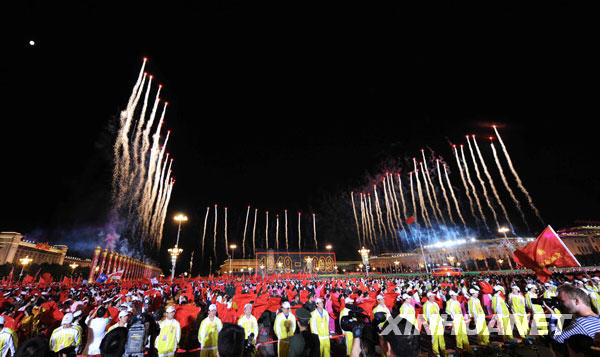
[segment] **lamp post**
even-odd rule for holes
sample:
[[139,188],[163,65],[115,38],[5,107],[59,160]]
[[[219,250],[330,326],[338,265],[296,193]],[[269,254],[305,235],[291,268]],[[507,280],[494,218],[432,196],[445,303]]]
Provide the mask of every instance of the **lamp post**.
[[366,247],[363,247],[358,251],[361,256],[362,260],[366,270],[366,274],[368,277],[369,271],[369,256],[370,250],[365,248]]
[[19,280],[21,280],[22,276],[25,266],[26,266],[31,263],[33,259],[32,259],[27,256],[24,258],[20,258],[19,260],[22,266],[22,268],[19,276]]
[[395,272],[398,273],[398,267],[400,263],[400,262],[396,260],[397,261],[394,261],[395,268]]
[[235,250],[237,247],[237,245],[235,244],[230,244],[229,248],[231,249],[231,257],[229,258],[230,266],[229,270],[231,276],[232,270],[232,262],[234,255]]
[[283,264],[281,261],[277,263],[278,269],[279,267],[280,274],[282,274],[282,268]]
[[325,247],[328,252],[330,252],[332,248],[333,248],[331,244],[327,244]]
[[507,239],[507,235],[506,233],[510,231],[510,229],[506,227],[500,227],[498,230],[498,232],[503,234],[505,239],[506,237]]
[[306,265],[309,271],[309,274],[312,274],[312,264],[313,258],[311,257],[306,257],[305,259]]
[[178,230],[176,242],[175,247],[168,249],[169,254],[171,255],[172,267],[171,275],[170,280],[172,282],[174,277],[176,266],[177,257],[182,253],[182,249],[178,247],[178,244],[180,236],[181,228],[181,224],[188,221],[188,217],[182,214],[178,214],[173,218],[178,224]]
[[72,269],[71,278],[72,280],[73,276],[75,270],[79,265],[77,263],[73,263],[68,266]]

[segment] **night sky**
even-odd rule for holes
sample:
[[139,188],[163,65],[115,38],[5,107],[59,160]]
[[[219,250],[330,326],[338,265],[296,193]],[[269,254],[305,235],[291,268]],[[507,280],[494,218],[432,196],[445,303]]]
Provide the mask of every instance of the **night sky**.
[[[0,229],[25,233],[38,239],[58,243],[79,241],[80,252],[97,244],[79,232],[102,224],[106,217],[112,168],[111,151],[115,120],[127,100],[143,57],[149,57],[148,70],[164,86],[162,97],[169,102],[165,126],[172,130],[168,151],[174,156],[175,185],[168,215],[184,211],[191,219],[183,231],[184,258],[198,246],[206,205],[231,206],[230,239],[239,243],[247,204],[264,211],[317,212],[320,226],[330,226],[320,234],[321,243],[332,242],[340,259],[356,259],[356,235],[338,235],[332,226],[354,224],[333,212],[324,213],[334,202],[349,198],[348,191],[360,189],[389,162],[418,155],[421,148],[429,148],[453,164],[449,143],[464,143],[464,134],[491,135],[490,122],[505,126],[500,130],[518,171],[546,223],[561,229],[578,219],[599,220],[600,194],[597,140],[598,58],[591,11],[568,1],[482,3],[477,1],[412,3],[374,2],[357,3],[217,1],[135,2],[51,2],[36,0],[13,5],[18,24],[3,33],[0,90],[3,94],[2,119],[3,187]],[[173,245],[176,229],[170,218],[166,225],[164,248]],[[532,223],[532,234],[544,227]]]

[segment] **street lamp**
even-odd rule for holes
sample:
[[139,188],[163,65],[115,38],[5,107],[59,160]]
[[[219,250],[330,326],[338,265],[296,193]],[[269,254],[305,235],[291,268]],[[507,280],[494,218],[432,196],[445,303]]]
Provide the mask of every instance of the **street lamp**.
[[282,268],[283,264],[281,261],[277,263],[278,269],[279,267],[280,275],[282,272]]
[[502,269],[502,267],[501,267],[503,262],[503,258],[502,260],[501,258],[497,260],[499,270],[500,269]]
[[398,273],[398,267],[400,263],[400,262],[396,260],[395,262],[394,260],[395,268],[396,273]]
[[174,277],[176,266],[176,261],[178,256],[182,253],[182,249],[178,248],[178,244],[180,236],[181,228],[181,224],[188,221],[188,217],[182,214],[178,214],[173,218],[178,224],[178,231],[177,236],[176,243],[174,248],[168,249],[168,251],[171,256],[172,264],[172,268],[170,280],[172,282]]
[[365,248],[366,247],[363,247],[358,251],[361,256],[363,262],[366,269],[366,274],[368,277],[369,267],[369,256],[370,250]]
[[503,234],[505,238],[507,238],[507,234],[506,233],[510,231],[510,229],[506,227],[500,227],[498,230],[498,232]]
[[20,258],[19,260],[22,266],[22,268],[19,276],[19,280],[21,279],[24,269],[24,267],[31,263],[33,259],[32,259],[27,256],[24,258]]
[[230,262],[230,273],[231,275],[232,267],[232,261],[234,256],[234,252],[237,247],[237,245],[236,244],[232,244],[228,247],[231,249],[232,253],[232,255],[229,260]]
[[79,265],[76,263],[72,263],[68,266],[72,269],[71,280],[73,277],[73,275],[75,270]]
[[309,271],[309,274],[312,274],[312,264],[313,258],[311,257],[306,257],[305,259],[306,265]]
[[332,246],[331,244],[327,244],[325,247],[329,253],[330,250],[331,252]]

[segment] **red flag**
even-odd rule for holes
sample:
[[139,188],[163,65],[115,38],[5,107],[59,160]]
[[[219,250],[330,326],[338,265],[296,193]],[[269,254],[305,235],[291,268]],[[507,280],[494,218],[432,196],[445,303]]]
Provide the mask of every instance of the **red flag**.
[[8,281],[12,281],[14,272],[14,267],[13,267],[10,272],[8,277]]
[[42,282],[48,283],[46,284],[52,283],[53,279],[51,274],[47,272],[45,273],[43,273],[41,277]]
[[414,216],[410,216],[406,221],[406,223],[407,225],[415,222],[415,220]]
[[33,283],[35,281],[33,277],[28,274],[23,278],[23,283],[27,284],[28,283]]
[[530,269],[534,270],[541,282],[547,282],[552,273],[547,268],[551,266],[558,267],[570,267],[581,266],[573,255],[551,227],[549,225],[537,238],[536,240],[519,249],[515,250],[513,257],[516,263]]

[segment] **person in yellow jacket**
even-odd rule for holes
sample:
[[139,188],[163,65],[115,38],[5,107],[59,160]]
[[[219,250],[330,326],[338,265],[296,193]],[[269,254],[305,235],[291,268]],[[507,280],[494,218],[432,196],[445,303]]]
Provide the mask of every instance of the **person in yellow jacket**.
[[520,288],[516,285],[511,288],[512,291],[508,298],[510,306],[517,330],[520,336],[520,337],[524,338],[528,333],[528,320],[526,312],[525,304],[525,300],[524,296],[520,292]]
[[[386,316],[386,320],[391,317],[391,313],[389,309],[385,304],[385,297],[381,294],[377,296],[377,302],[378,304],[374,307],[372,311],[372,313],[373,317],[375,313],[379,312],[383,312]],[[382,329],[385,322],[381,322],[383,323],[380,323],[379,328]]]
[[160,333],[155,340],[155,346],[160,357],[174,356],[178,346],[181,336],[181,328],[179,322],[174,318],[176,310],[174,306],[169,306],[166,310],[166,318],[159,322]]
[[317,334],[319,338],[320,348],[320,357],[330,357],[330,347],[329,320],[329,316],[328,312],[324,308],[324,304],[322,298],[317,298],[315,301],[316,305],[316,309],[311,313],[310,324],[311,329],[312,333]]
[[449,293],[450,297],[446,304],[446,312],[452,317],[453,331],[455,335],[456,339],[456,345],[458,349],[465,350],[469,348],[469,344],[468,337],[466,331],[466,325],[461,305],[458,301],[458,294],[450,289]]
[[16,351],[16,347],[14,343],[13,338],[11,334],[5,326],[4,328],[5,321],[5,317],[0,315],[0,356],[7,356],[10,351],[10,356],[14,356]]
[[402,297],[404,299],[403,303],[400,308],[399,313],[400,316],[408,321],[416,328],[418,328],[416,320],[416,314],[414,306],[412,304],[412,297],[408,294],[403,294]]
[[350,309],[346,306],[354,303],[354,300],[348,297],[344,299],[345,305],[345,306],[340,313],[340,328],[343,332],[345,338],[346,350],[346,355],[350,355],[353,345],[353,336],[352,331],[346,331],[341,328],[341,323],[342,317],[349,315]]
[[215,304],[211,304],[209,307],[208,316],[202,321],[199,329],[198,338],[201,348],[201,357],[216,357],[217,355],[218,334],[222,328],[222,321],[216,316],[217,308]]
[[592,305],[594,311],[598,314],[600,310],[600,294],[597,292],[592,290],[588,290],[587,292],[590,298]]
[[71,326],[73,319],[73,314],[69,313],[64,315],[60,326],[53,331],[49,341],[49,346],[52,351],[56,353],[64,349],[73,347],[75,350],[78,346],[76,342],[80,340],[79,336],[79,332]]
[[254,342],[258,336],[258,325],[257,320],[252,314],[252,305],[247,303],[244,307],[244,315],[241,316],[238,321],[238,325],[244,328],[245,334],[245,339],[249,339],[251,334],[253,334],[252,342]]
[[427,295],[428,301],[424,304],[423,309],[424,316],[426,320],[426,326],[430,330],[427,332],[431,333],[432,339],[432,345],[434,354],[439,355],[445,355],[445,350],[444,329],[439,311],[439,307],[435,300],[435,294],[432,292],[428,292]]
[[493,287],[496,292],[492,298],[492,307],[498,326],[500,330],[499,333],[503,335],[504,340],[509,340],[513,338],[512,330],[510,322],[510,315],[509,310],[504,298],[502,296],[503,290],[504,290],[502,286],[497,285]]
[[541,305],[533,303],[532,300],[538,298],[536,291],[537,287],[533,284],[528,284],[527,287],[528,291],[525,295],[526,304],[527,308],[531,311],[533,319],[532,320],[532,327],[529,332],[532,333],[543,336],[543,335],[547,335],[548,331],[547,327],[548,327],[543,308]]
[[295,316],[291,313],[290,309],[291,307],[289,301],[282,302],[281,311],[276,317],[274,324],[274,331],[278,339],[278,356],[283,357],[287,356],[289,349],[289,338],[294,334],[296,327],[296,320]]
[[478,336],[479,344],[483,346],[489,346],[489,331],[487,326],[485,314],[481,305],[479,298],[479,290],[474,289],[470,289],[469,292],[471,296],[468,301],[468,312],[470,316],[475,322],[476,329]]

